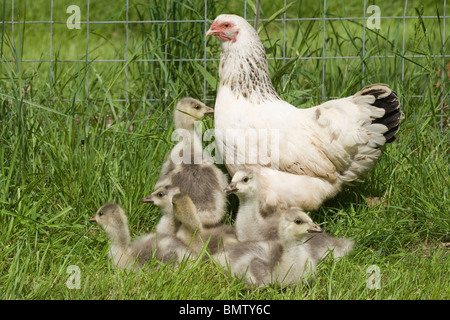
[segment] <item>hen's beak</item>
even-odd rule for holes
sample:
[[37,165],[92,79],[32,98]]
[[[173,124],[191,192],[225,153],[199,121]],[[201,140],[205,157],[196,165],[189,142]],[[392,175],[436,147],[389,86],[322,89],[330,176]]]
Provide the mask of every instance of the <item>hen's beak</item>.
[[89,219],[89,222],[96,222],[96,217],[95,219],[96,215],[95,215],[93,216]]
[[309,225],[309,229],[307,231],[310,233],[322,233],[323,231],[323,229],[317,225],[313,223]]
[[225,193],[228,194],[238,191],[238,189],[236,187],[235,183],[230,183],[224,190]]
[[209,30],[206,32],[205,36],[208,36],[215,35],[218,31],[216,27],[217,27],[217,24],[214,22],[211,26]]

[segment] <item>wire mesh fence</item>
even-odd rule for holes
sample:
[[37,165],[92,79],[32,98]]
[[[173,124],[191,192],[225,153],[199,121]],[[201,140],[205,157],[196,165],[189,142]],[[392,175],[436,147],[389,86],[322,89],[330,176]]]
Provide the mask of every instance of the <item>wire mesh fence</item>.
[[[396,74],[397,86],[406,86],[405,77],[414,78],[415,68],[438,70],[436,85],[440,87],[441,113],[447,96],[445,85],[448,81],[450,50],[450,24],[446,0],[420,2],[411,0],[373,1],[365,0],[356,5],[346,5],[346,1],[261,1],[261,10],[258,1],[232,1],[226,2],[203,0],[182,2],[170,0],[125,0],[112,3],[104,1],[47,0],[37,5],[31,1],[3,0],[2,33],[2,57],[10,63],[20,59],[22,64],[32,66],[34,72],[32,77],[48,77],[51,98],[58,89],[58,98],[63,101],[81,103],[87,106],[100,101],[111,103],[147,103],[171,100],[176,93],[176,86],[182,84],[206,102],[214,100],[220,50],[220,46],[204,36],[215,17],[223,12],[239,14],[253,24],[257,21],[260,35],[268,52],[272,74],[276,77],[281,74],[278,88],[284,92],[292,88],[287,82],[303,83],[301,78],[307,78],[308,73],[320,74],[320,83],[314,83],[312,90],[303,86],[293,94],[302,96],[317,95],[323,101],[340,95],[328,84],[336,79],[335,69],[345,77],[346,72],[358,73],[358,77],[343,81],[354,81],[356,86],[362,86],[369,82],[393,81],[392,74]],[[411,98],[424,96],[419,87],[429,81],[429,77],[415,77],[417,88]],[[60,73],[77,73],[64,88],[59,85]],[[5,43],[8,36],[11,44],[23,43],[19,58],[16,48],[7,52]],[[145,83],[147,73],[158,74],[159,83]],[[392,63],[393,69],[378,77],[373,74]],[[114,77],[102,77],[107,72],[113,73]],[[173,82],[173,77],[181,77],[181,82]],[[201,83],[194,88],[189,82]],[[37,6],[40,14],[32,12]],[[299,67],[301,71],[297,75],[293,74]],[[82,84],[76,81],[83,75]]]

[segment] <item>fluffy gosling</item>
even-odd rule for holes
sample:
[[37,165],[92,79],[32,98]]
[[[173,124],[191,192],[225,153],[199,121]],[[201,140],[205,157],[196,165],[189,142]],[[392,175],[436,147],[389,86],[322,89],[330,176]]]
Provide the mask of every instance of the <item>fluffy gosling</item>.
[[120,269],[127,269],[136,270],[142,267],[155,256],[161,262],[169,262],[173,263],[180,262],[184,257],[189,255],[190,253],[186,246],[177,238],[169,235],[159,235],[152,233],[141,236],[131,243],[127,218],[122,208],[116,204],[108,203],[99,208],[95,215],[90,218],[89,222],[96,222],[106,233],[111,242],[110,248],[108,254],[113,263],[113,265]]
[[221,225],[213,227],[205,227],[202,223],[200,219],[195,205],[189,196],[184,193],[179,193],[174,195],[172,200],[173,206],[173,213],[176,218],[181,224],[176,236],[193,251],[197,253],[201,252],[206,242],[207,244],[207,248],[210,253],[214,254],[223,249],[228,244],[238,242],[235,233],[234,228],[228,225]]
[[232,273],[244,277],[247,284],[253,287],[278,283],[285,285],[294,284],[314,276],[317,264],[331,251],[333,251],[335,259],[351,251],[354,242],[344,239],[337,240],[329,236],[325,238],[331,242],[327,244],[321,239],[322,245],[311,244],[312,240],[321,235],[322,229],[314,223],[308,215],[298,208],[290,208],[280,218],[278,233],[281,239],[269,241],[247,241],[234,245],[228,246],[224,252],[220,252],[214,256],[219,264],[229,267]]
[[203,225],[207,227],[218,225],[221,221],[225,213],[226,197],[223,193],[223,189],[227,186],[227,177],[220,169],[215,166],[212,158],[205,152],[203,152],[202,141],[194,126],[196,121],[208,114],[213,113],[213,109],[193,98],[183,98],[178,103],[175,109],[174,116],[175,131],[181,139],[171,151],[162,168],[160,177],[155,186],[155,189],[168,184],[179,187],[180,191],[189,195],[197,208],[199,217]]
[[223,190],[228,194],[235,193],[239,199],[239,207],[235,223],[237,237],[239,241],[250,241],[273,240],[278,239],[278,229],[279,219],[278,215],[274,215],[267,217],[263,217],[260,213],[260,208],[258,196],[258,184],[257,177],[250,171],[239,171],[234,174],[231,183]]
[[156,227],[156,232],[160,234],[166,234],[175,236],[179,228],[180,224],[173,214],[172,197],[176,194],[180,192],[179,187],[174,187],[170,185],[163,185],[156,189],[153,193],[141,200],[142,202],[147,203],[153,204],[159,207],[160,211],[162,215]]

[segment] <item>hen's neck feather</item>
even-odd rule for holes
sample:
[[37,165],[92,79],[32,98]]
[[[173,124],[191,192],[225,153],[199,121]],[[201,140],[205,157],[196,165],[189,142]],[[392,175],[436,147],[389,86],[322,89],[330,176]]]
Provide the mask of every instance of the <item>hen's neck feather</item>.
[[219,71],[220,85],[228,87],[235,95],[237,99],[241,97],[257,104],[265,102],[281,100],[274,88],[270,78],[267,59],[264,48],[259,38],[250,40],[246,40],[250,37],[244,39],[240,39],[234,44],[228,46],[222,51]]

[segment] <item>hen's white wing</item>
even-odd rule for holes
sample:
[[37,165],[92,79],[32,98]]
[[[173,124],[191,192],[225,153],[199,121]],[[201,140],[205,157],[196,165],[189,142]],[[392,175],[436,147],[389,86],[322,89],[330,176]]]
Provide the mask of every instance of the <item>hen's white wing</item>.
[[[222,153],[225,163],[230,168],[255,164],[256,157],[258,165],[269,167],[297,175],[307,175],[321,177],[332,180],[336,179],[335,166],[324,152],[323,145],[329,141],[326,128],[322,128],[315,118],[315,111],[311,109],[299,109],[283,101],[278,101],[253,105],[242,99],[223,99],[217,101],[226,101],[226,116],[216,113],[216,133],[219,149],[222,149]],[[216,106],[217,110],[225,110],[220,106]]]
[[[227,117],[219,116],[215,128],[227,128],[226,138],[219,139],[223,144],[224,151],[228,156],[224,158],[227,164],[233,165],[231,158],[239,164],[252,164],[250,160],[257,156],[260,161],[265,153],[270,157],[270,162],[258,161],[258,165],[271,167],[291,174],[318,177],[333,181],[339,178],[345,181],[352,181],[357,180],[371,168],[381,154],[379,147],[386,142],[384,135],[389,129],[386,125],[373,121],[382,117],[385,113],[385,109],[372,105],[376,99],[374,95],[362,95],[358,93],[354,96],[333,100],[309,109],[299,109],[283,101],[268,102],[261,104],[252,104],[243,99],[227,100]],[[255,144],[249,137],[251,130],[259,131]],[[246,138],[243,144],[229,142]]]
[[[351,97],[329,101],[323,104],[307,110],[298,110],[298,117],[293,117],[289,119],[291,129],[285,137],[287,146],[281,149],[280,164],[280,169],[291,173],[306,174],[312,176],[321,177],[333,181],[338,177],[349,181],[358,179],[357,175],[364,175],[373,165],[381,154],[379,147],[387,141],[383,135],[388,130],[387,126],[372,121],[383,116],[386,110],[369,105],[375,101],[374,96],[366,96],[357,100]],[[301,128],[296,128],[294,121],[302,121],[305,125]],[[296,143],[302,138],[303,144]]]

